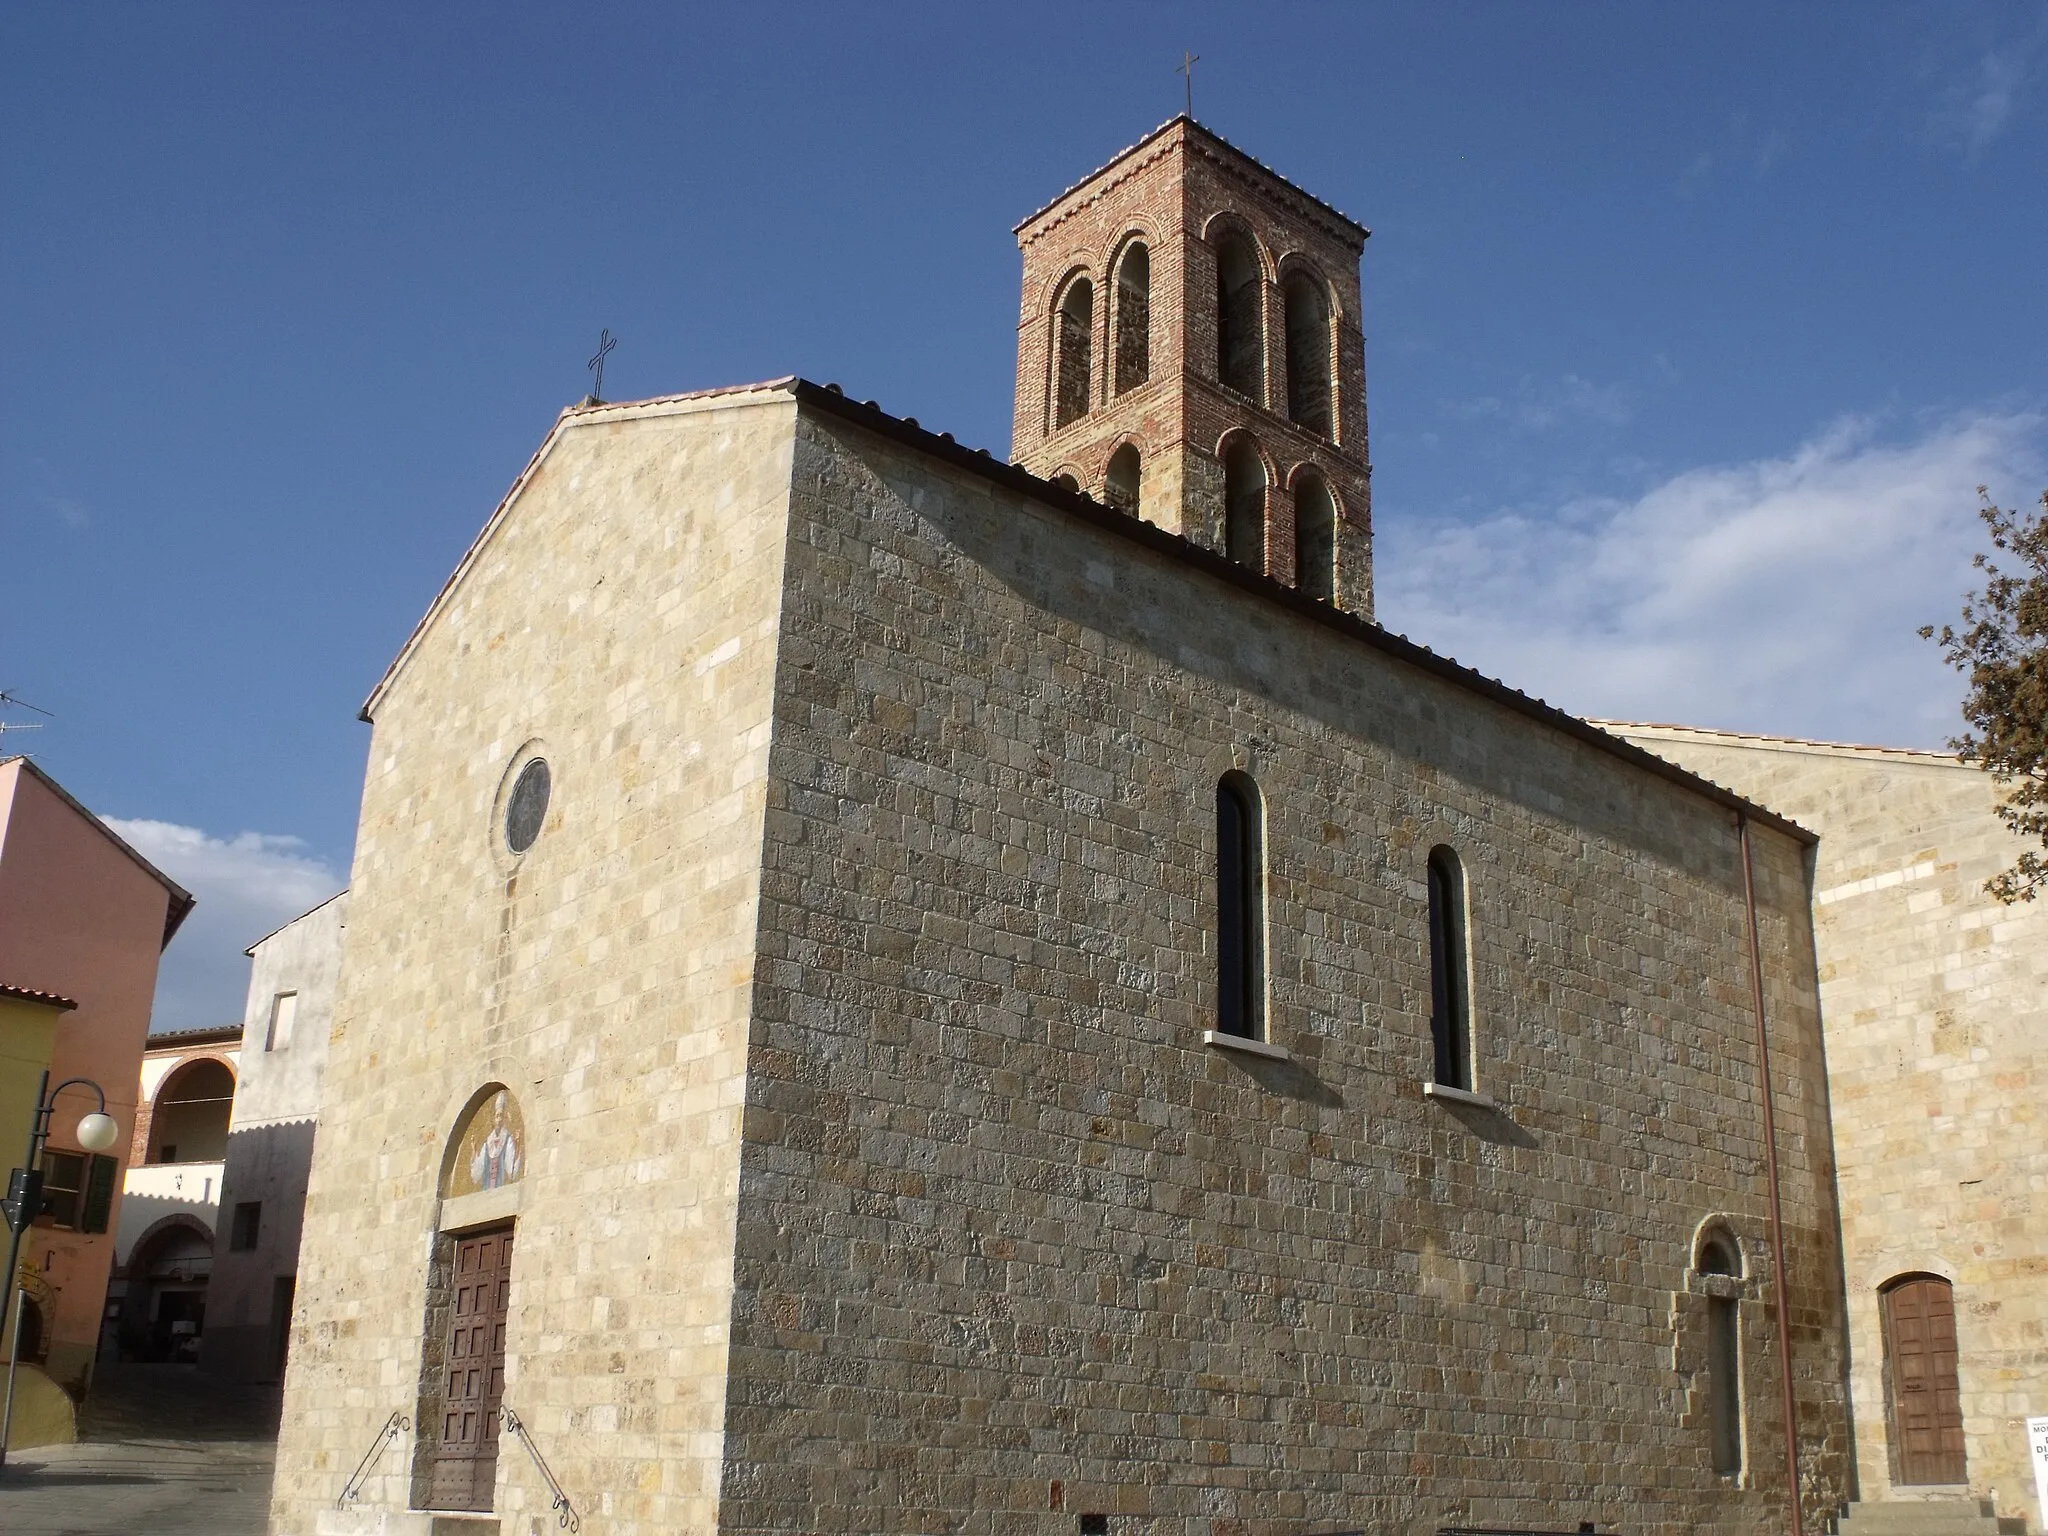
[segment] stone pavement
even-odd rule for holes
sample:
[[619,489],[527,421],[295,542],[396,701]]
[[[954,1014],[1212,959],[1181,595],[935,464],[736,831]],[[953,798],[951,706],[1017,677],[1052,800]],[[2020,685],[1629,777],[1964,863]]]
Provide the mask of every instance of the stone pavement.
[[102,1366],[75,1445],[16,1450],[0,1478],[0,1533],[17,1536],[263,1536],[274,1458],[279,1396],[276,1388],[251,1388],[200,1375],[192,1365]]

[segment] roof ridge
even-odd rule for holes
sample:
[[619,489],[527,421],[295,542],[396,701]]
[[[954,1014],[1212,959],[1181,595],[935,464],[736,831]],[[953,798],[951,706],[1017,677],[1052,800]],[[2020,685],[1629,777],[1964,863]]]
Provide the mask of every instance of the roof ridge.
[[1067,187],[1042,206],[1013,226],[1012,235],[1021,237],[1026,228],[1043,218],[1076,193],[1182,124],[1256,168],[1290,191],[1357,232],[1361,237],[1370,238],[1369,228],[1200,122],[1184,111],[1175,115]]
[[164,887],[169,895],[162,945],[167,945],[196,903],[196,897],[162,871],[109,826],[104,819],[83,804],[31,758],[25,755],[0,758],[0,767],[17,762],[71,808],[83,817],[127,856]]
[[852,401],[840,391],[798,378],[792,392],[800,403],[812,404],[946,460],[1108,529],[1177,557],[1224,580],[1352,636],[1390,655],[1550,726],[1808,844],[1818,843],[1818,835],[1795,821],[1578,716],[1493,678],[1372,621],[1308,596],[1189,539],[1035,475],[1021,467],[959,444],[948,434],[935,434],[912,419],[894,417],[873,403]]
[[1587,716],[1591,723],[1607,728],[1630,730],[1658,730],[1680,732],[1690,735],[1709,735],[1744,740],[1826,748],[1839,751],[1870,752],[1888,755],[1927,758],[1953,766],[1971,767],[1952,753],[1933,749],[1838,741],[1828,739],[1685,724],[1676,722],[1631,721]]

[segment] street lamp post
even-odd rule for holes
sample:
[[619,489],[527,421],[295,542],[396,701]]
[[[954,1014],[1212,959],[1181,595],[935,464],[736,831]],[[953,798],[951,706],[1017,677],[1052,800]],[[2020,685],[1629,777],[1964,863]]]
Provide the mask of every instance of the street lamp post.
[[82,1077],[70,1078],[51,1089],[47,1069],[41,1076],[24,1165],[12,1171],[7,1192],[10,1239],[6,1271],[5,1310],[12,1313],[4,1405],[0,1410],[0,1467],[5,1467],[27,1290],[21,1283],[18,1266],[23,1235],[41,1208],[43,1178],[39,1165],[54,1114],[57,1095],[74,1086],[91,1089],[97,1097],[99,1108],[81,1118],[76,1130],[78,1146],[90,1152],[102,1152],[114,1145],[120,1133],[117,1124],[106,1112],[106,1095],[97,1083]]

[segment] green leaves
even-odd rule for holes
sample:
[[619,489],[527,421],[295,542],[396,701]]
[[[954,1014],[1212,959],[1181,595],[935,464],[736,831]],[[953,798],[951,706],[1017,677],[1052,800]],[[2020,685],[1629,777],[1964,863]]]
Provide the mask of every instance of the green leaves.
[[[1998,508],[1980,485],[1980,514],[1990,533],[1992,551],[1973,558],[1985,577],[1983,589],[1966,597],[1961,628],[1923,626],[1918,633],[1942,646],[1946,660],[1969,679],[1970,689],[1961,709],[1971,729],[1950,743],[1962,761],[1980,763],[2008,792],[1997,813],[2011,830],[2048,850],[2048,491],[2034,511],[2020,513]],[[2030,901],[2048,887],[2048,858],[2030,849],[1985,886],[2002,903]]]

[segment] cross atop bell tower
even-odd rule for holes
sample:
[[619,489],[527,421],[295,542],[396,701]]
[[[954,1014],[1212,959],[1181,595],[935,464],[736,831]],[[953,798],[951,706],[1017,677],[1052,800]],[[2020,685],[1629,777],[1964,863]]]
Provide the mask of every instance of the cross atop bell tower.
[[1018,225],[1023,287],[1012,455],[1018,464],[1183,535],[1310,594],[1368,618],[1372,613],[1370,488],[1358,268],[1368,231],[1182,114]]

